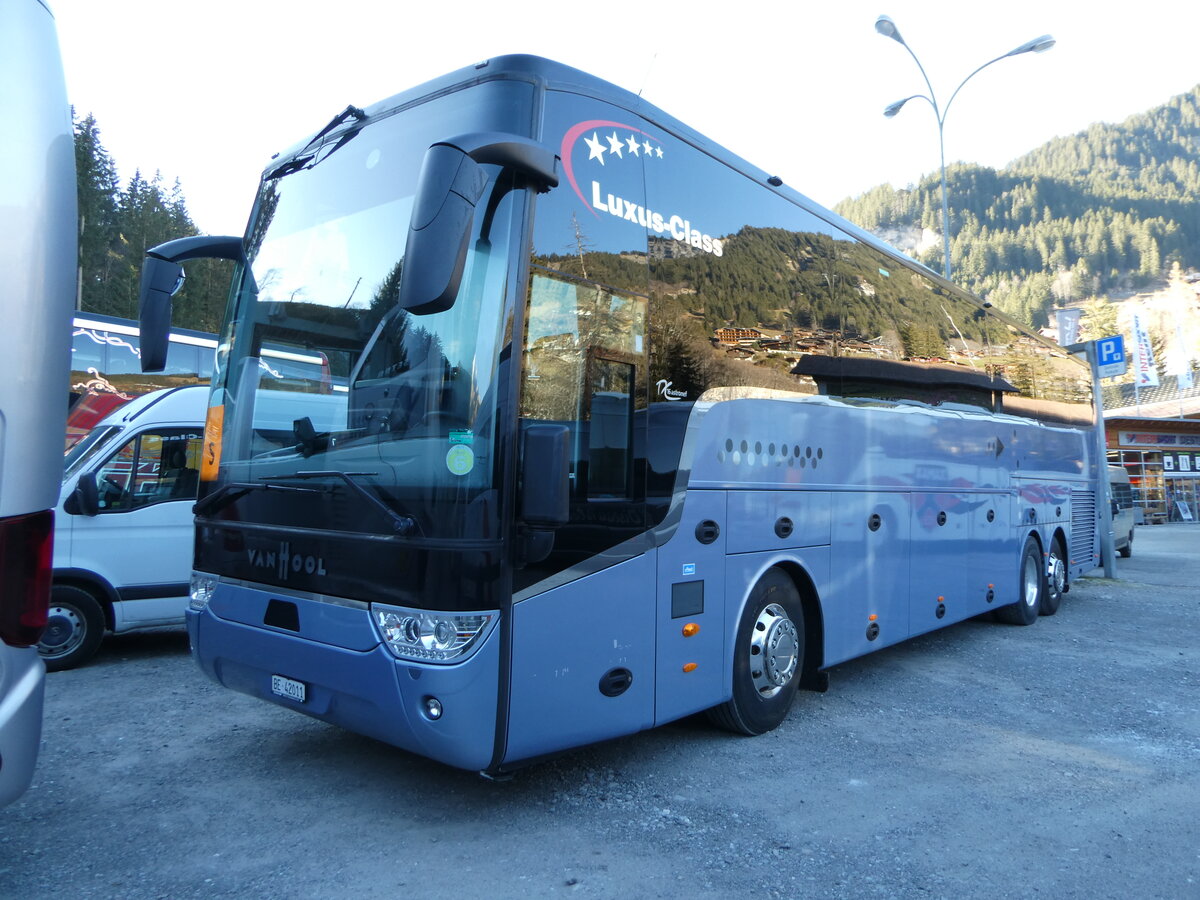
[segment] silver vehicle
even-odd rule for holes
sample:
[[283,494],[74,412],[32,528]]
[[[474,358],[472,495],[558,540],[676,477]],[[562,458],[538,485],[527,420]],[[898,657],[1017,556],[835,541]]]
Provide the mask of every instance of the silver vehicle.
[[1130,479],[1126,471],[1121,466],[1108,466],[1109,482],[1111,494],[1114,548],[1123,558],[1131,557],[1135,528],[1135,503]]
[[38,0],[0,0],[0,119],[4,132],[0,145],[0,228],[0,245],[0,357],[4,362],[4,378],[0,380],[0,807],[22,795],[32,779],[40,737],[45,672],[36,647],[46,620],[55,504],[61,476],[60,458],[66,415],[65,377],[69,363],[69,327],[74,297],[76,262],[76,185],[72,128],[54,22],[46,5]]

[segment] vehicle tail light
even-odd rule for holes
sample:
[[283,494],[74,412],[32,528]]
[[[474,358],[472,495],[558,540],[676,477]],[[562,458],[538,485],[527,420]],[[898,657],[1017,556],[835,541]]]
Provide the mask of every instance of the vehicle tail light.
[[53,509],[40,512],[0,519],[0,639],[11,646],[32,646],[38,642],[46,625],[50,591],[53,544]]

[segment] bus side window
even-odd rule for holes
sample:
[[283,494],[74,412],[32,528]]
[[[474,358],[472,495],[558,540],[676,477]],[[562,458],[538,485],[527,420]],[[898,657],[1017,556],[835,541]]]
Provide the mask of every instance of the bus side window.
[[625,498],[630,497],[633,399],[635,367],[631,364],[592,355],[588,368],[588,498],[608,497]]
[[639,362],[644,366],[646,298],[619,293],[594,283],[563,279],[537,273],[532,279],[525,345],[521,400],[521,418],[565,424],[571,431],[572,499],[580,501],[594,499],[629,499],[633,497],[633,428]]
[[76,328],[73,336],[71,368],[72,372],[86,374],[90,369],[94,369],[98,372],[104,372],[104,345],[99,339],[97,333],[89,329]]
[[[164,374],[180,375],[189,375],[197,378],[201,375],[200,358],[201,348],[171,340],[168,346],[166,365],[164,369]],[[212,355],[210,351],[205,351]]]
[[141,364],[139,352],[140,341],[137,336],[121,334],[108,334],[105,349],[105,362],[102,371],[108,375],[141,373]]

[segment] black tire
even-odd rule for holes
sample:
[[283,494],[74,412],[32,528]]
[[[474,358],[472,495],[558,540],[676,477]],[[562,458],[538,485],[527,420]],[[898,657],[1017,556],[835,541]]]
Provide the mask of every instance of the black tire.
[[1050,554],[1046,557],[1045,582],[1039,608],[1039,615],[1052,616],[1059,610],[1064,594],[1068,590],[1066,569],[1067,563],[1066,555],[1060,538],[1056,537],[1052,540]]
[[997,620],[1008,624],[1025,626],[1030,625],[1037,621],[1043,597],[1046,591],[1045,567],[1040,547],[1034,537],[1028,536],[1024,545],[1020,559],[1018,582],[1018,595],[1015,602],[996,610]]
[[1132,553],[1133,533],[1132,529],[1128,535],[1128,539],[1126,545],[1118,550],[1119,555],[1123,558],[1130,558]]
[[84,589],[69,585],[56,585],[52,588],[47,627],[37,648],[48,670],[52,672],[73,668],[89,660],[99,647],[105,631],[105,620],[102,608],[94,596]]
[[739,623],[734,649],[732,688],[732,699],[708,711],[709,719],[717,726],[736,733],[753,736],[773,730],[785,719],[798,688],[804,664],[805,626],[799,594],[791,578],[780,569],[774,568],[767,571],[752,589]]

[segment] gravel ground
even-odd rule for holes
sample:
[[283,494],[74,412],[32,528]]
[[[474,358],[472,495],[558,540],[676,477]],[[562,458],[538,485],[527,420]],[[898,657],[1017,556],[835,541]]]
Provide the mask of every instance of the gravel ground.
[[48,676],[43,750],[33,787],[0,815],[0,896],[7,898],[277,898],[738,897],[891,898],[1200,898],[1200,711],[1200,643],[1190,629],[1200,597],[1200,524],[1139,528],[1132,559],[1117,561],[1118,580],[1086,579],[1074,586],[1058,615],[1024,629],[973,620],[835,668],[828,694],[802,693],[783,727],[758,739],[732,737],[696,719],[576,752],[494,784],[218,687],[205,679],[187,656],[186,635],[175,630],[109,639],[91,666]]

